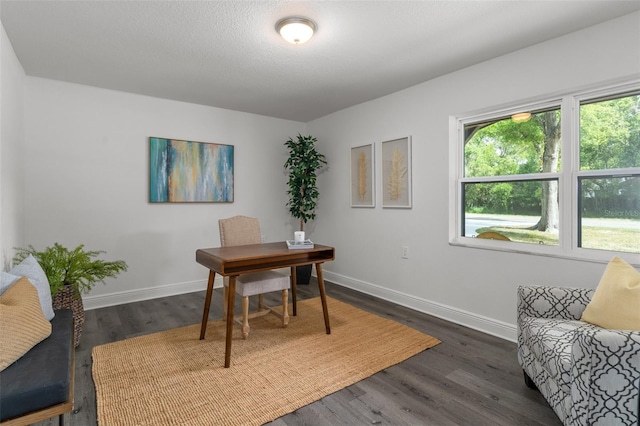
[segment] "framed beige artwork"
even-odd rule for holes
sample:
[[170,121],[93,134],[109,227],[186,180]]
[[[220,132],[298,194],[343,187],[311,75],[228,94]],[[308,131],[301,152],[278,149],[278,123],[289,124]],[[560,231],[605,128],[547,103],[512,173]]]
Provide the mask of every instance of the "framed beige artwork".
[[375,188],[374,157],[375,150],[373,144],[360,146],[351,148],[351,207],[375,207]]
[[382,158],[382,208],[412,208],[411,153],[411,136],[401,138],[382,142],[381,156]]

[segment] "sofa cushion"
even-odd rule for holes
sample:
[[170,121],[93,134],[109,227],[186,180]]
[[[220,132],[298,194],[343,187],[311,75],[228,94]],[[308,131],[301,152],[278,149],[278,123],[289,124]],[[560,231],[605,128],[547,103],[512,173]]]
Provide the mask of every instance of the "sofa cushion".
[[0,335],[0,372],[6,368],[51,334],[51,323],[44,317],[39,300],[37,290],[26,277],[22,277],[0,296],[0,324],[2,328]]
[[609,329],[640,331],[640,273],[622,259],[614,257],[607,266],[591,300],[582,315],[582,320],[601,327]]
[[556,383],[558,387],[568,394],[571,390],[572,348],[573,344],[576,339],[576,333],[589,325],[580,321],[528,317],[523,319],[520,329],[524,340],[529,349],[545,371]]
[[52,303],[51,291],[47,277],[37,260],[31,255],[30,255],[21,262],[21,263],[10,270],[8,273],[18,277],[26,276],[37,289],[42,309],[46,319],[50,321],[54,317],[54,313]]
[[41,342],[14,363],[0,373],[0,421],[38,410],[67,401],[71,384],[72,373],[70,368],[73,354],[73,315],[71,310],[57,310],[55,317],[51,322],[52,332],[50,336]]

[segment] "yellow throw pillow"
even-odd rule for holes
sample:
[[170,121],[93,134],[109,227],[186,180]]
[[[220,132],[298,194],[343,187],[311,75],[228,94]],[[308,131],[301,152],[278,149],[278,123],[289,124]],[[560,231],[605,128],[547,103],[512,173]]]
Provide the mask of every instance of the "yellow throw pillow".
[[640,273],[622,259],[614,257],[607,266],[591,300],[582,315],[582,320],[607,329],[640,331]]
[[37,290],[26,277],[22,277],[0,296],[0,372],[25,354],[32,348],[51,334],[51,323],[44,317]]

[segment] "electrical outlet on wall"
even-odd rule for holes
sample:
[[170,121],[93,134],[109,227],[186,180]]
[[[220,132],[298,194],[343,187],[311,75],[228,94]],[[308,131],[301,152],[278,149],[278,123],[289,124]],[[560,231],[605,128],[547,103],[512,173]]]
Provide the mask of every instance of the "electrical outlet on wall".
[[402,246],[401,257],[404,259],[408,259],[409,250],[407,246]]
[[261,234],[261,242],[264,243],[265,243],[266,239],[266,238],[265,234]]

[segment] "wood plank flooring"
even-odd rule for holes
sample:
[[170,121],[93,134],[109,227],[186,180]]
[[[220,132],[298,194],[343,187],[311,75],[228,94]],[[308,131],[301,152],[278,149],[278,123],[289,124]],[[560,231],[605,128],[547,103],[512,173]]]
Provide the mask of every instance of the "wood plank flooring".
[[[272,422],[272,426],[323,425],[492,425],[537,425],[560,426],[560,422],[541,394],[526,387],[517,361],[515,344],[327,282],[327,295],[368,311],[410,326],[440,339],[441,344]],[[200,322],[204,300],[204,292],[198,292],[87,311],[82,339],[76,354],[75,413],[65,416],[65,424],[87,426],[96,424],[96,410],[95,391],[91,375],[91,351],[94,346],[128,338]],[[210,318],[219,318],[221,314],[221,290],[215,290]],[[317,296],[317,284],[298,287],[298,299]],[[57,418],[37,424],[43,426],[57,425]],[[279,303],[275,294],[272,304]]]

